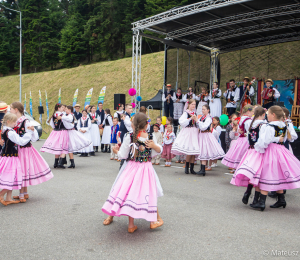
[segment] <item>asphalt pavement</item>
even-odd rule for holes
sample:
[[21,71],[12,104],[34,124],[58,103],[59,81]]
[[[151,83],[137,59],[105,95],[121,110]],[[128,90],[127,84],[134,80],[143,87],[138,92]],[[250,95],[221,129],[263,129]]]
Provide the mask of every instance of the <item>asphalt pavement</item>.
[[[185,174],[180,165],[173,163],[174,167],[168,168],[160,166],[155,166],[164,191],[164,196],[158,199],[158,207],[165,224],[156,230],[150,230],[150,223],[144,220],[135,220],[138,230],[132,234],[127,233],[128,217],[115,218],[111,225],[105,227],[102,223],[106,216],[100,209],[107,198],[119,168],[119,162],[109,161],[109,154],[100,153],[94,157],[82,158],[75,156],[76,169],[53,169],[54,178],[40,185],[29,187],[29,200],[25,203],[5,207],[0,205],[1,224],[0,229],[0,260],[43,259],[128,259],[132,260],[153,259],[267,259],[300,258],[300,190],[289,190],[286,195],[287,207],[283,209],[272,209],[268,207],[276,201],[267,197],[267,206],[264,212],[254,210],[240,202],[245,188],[236,187],[230,184],[231,176],[224,173],[229,171],[221,163],[204,177]],[[55,156],[42,153],[52,169]],[[39,150],[44,141],[39,141],[33,145]],[[198,164],[195,170],[200,170]],[[14,191],[14,196],[19,192]]]

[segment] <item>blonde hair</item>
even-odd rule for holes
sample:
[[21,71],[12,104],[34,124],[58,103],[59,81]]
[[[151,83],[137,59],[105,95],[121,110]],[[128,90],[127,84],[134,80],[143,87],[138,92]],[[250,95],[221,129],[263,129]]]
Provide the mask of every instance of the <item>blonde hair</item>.
[[194,99],[189,99],[187,103],[188,103],[188,108],[189,110],[189,106],[194,102],[196,102],[196,100]]
[[270,113],[275,114],[276,118],[281,121],[285,122],[286,125],[287,129],[287,138],[290,139],[291,139],[291,134],[289,130],[288,129],[288,123],[286,122],[285,121],[285,117],[286,115],[284,111],[280,106],[275,105],[269,108]]
[[9,121],[11,122],[15,122],[17,121],[17,117],[16,115],[11,113],[7,113],[7,115],[6,113],[3,119],[2,128],[1,126],[1,131],[3,131],[3,126],[7,126],[7,122]]
[[248,111],[252,111],[253,110],[253,106],[251,105],[247,105],[243,107],[242,114],[244,114],[248,112]]

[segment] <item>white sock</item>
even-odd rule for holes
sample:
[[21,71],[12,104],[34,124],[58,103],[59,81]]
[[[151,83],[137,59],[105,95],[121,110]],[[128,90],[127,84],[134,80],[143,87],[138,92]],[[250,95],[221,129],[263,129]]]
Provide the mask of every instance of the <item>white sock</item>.
[[19,196],[19,198],[24,198],[24,194],[22,193],[20,193]]

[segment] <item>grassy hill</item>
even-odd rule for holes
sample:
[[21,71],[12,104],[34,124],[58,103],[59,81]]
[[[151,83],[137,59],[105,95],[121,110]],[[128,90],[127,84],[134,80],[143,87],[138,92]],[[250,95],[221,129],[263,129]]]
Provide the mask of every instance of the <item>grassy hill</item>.
[[[33,102],[33,116],[38,119],[39,96],[37,92],[41,91],[42,95],[42,101],[45,109],[45,90],[47,91],[48,97],[50,116],[53,112],[54,106],[58,101],[58,96],[59,88],[62,88],[61,99],[63,104],[71,105],[73,101],[73,96],[76,89],[79,88],[78,103],[83,106],[86,94],[90,88],[94,88],[92,97],[91,104],[97,104],[99,94],[102,87],[107,85],[104,103],[104,108],[109,108],[113,110],[114,93],[126,93],[126,102],[130,102],[130,97],[128,94],[128,89],[131,88],[131,78],[132,72],[131,70],[132,58],[126,58],[121,60],[104,62],[88,65],[83,65],[75,68],[28,74],[23,75],[22,80],[22,102],[24,102],[24,95],[27,94],[27,111],[29,111],[29,93],[31,90]],[[163,78],[163,62],[164,54],[161,52],[142,56],[142,62],[141,95],[144,101],[153,97],[162,86]],[[0,100],[4,101],[9,104],[19,100],[19,76],[9,76],[0,78]],[[49,132],[49,127],[43,123],[44,129]],[[46,119],[46,115],[44,115],[42,120]]]

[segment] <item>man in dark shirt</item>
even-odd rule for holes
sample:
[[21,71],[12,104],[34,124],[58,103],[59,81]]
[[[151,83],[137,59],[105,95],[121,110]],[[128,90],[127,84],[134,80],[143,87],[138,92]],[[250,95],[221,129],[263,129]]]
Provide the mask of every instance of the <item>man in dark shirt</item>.
[[[99,114],[100,119],[100,123],[99,128],[101,138],[102,140],[102,136],[104,127],[104,122],[105,114],[103,108],[103,103],[99,102],[101,103],[98,103],[98,110],[96,112],[98,116]],[[105,145],[101,144],[101,150],[104,150],[104,146]],[[98,147],[96,147],[96,152],[98,152]]]

